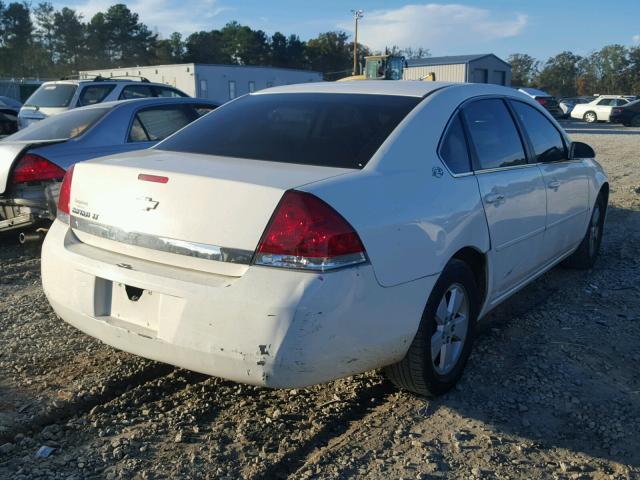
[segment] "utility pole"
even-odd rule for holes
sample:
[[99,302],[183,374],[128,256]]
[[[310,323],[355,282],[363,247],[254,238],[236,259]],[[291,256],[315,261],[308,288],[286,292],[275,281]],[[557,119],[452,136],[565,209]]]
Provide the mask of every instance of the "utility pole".
[[358,22],[363,16],[363,10],[352,10],[351,11],[353,15],[355,23],[355,33],[353,49],[353,68],[352,75],[357,75],[357,53],[358,31]]

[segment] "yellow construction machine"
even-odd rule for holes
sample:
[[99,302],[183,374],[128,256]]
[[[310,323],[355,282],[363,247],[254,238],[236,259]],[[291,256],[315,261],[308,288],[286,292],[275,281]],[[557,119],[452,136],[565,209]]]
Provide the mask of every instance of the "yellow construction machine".
[[374,55],[365,57],[365,64],[364,73],[360,75],[355,75],[343,78],[337,81],[368,80],[401,80],[403,77],[403,72],[407,65],[405,57],[389,54],[383,55]]

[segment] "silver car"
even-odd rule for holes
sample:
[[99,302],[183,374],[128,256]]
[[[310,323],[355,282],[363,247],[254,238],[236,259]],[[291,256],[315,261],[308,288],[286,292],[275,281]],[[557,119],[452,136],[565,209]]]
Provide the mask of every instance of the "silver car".
[[138,81],[131,78],[104,78],[99,76],[89,80],[65,80],[45,82],[28,98],[20,110],[18,118],[18,127],[21,129],[46,118],[74,108],[92,105],[103,102],[119,100],[155,97],[189,97],[186,93],[168,85],[157,83],[152,83],[142,76]]
[[48,223],[55,218],[60,183],[67,169],[75,163],[103,156],[148,148],[205,114],[216,108],[218,104],[209,100],[189,98],[147,98],[143,99],[101,103],[72,110],[42,121],[0,141],[0,232],[29,229]]

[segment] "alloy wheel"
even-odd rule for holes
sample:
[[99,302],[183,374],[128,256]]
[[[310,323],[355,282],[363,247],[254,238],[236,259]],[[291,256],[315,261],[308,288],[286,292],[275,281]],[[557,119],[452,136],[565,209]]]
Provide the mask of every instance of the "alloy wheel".
[[596,203],[592,215],[591,222],[589,228],[590,229],[589,236],[589,255],[591,256],[595,255],[599,244],[600,234],[600,223],[601,211],[599,203]]
[[440,375],[446,375],[454,369],[462,353],[469,325],[469,300],[465,288],[457,283],[450,286],[445,293],[439,304],[435,315],[436,323],[436,328],[431,338],[431,357],[434,370]]

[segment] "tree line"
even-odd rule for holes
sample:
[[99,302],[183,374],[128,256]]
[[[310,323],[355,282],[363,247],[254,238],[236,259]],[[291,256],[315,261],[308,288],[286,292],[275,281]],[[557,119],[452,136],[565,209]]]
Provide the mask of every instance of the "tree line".
[[[334,80],[351,74],[353,45],[348,34],[341,31],[328,31],[304,42],[295,34],[286,35],[278,31],[270,36],[263,32],[232,21],[219,29],[195,32],[185,38],[176,32],[165,38],[152,31],[124,4],[116,4],[86,20],[76,11],[67,7],[57,10],[47,1],[33,7],[27,2],[5,3],[0,0],[0,77],[18,78],[23,77],[53,78],[72,74],[82,70],[178,63],[184,62],[251,65],[265,65],[321,71],[327,80]],[[512,85],[537,87],[559,96],[588,95],[595,93],[640,93],[640,47],[609,45],[587,56],[580,56],[570,52],[563,52],[542,62],[526,54],[516,53],[507,59],[512,66]],[[395,46],[388,51],[412,58],[428,57],[429,51],[423,48],[399,48]],[[365,55],[372,53],[366,46],[359,45],[360,64]]]
[[559,97],[598,94],[640,94],[640,46],[631,47],[616,44],[606,46],[586,56],[577,55],[569,51],[562,52],[542,62],[526,54],[518,53],[510,55],[508,60],[512,67],[512,85],[539,88]]
[[[67,7],[57,10],[49,2],[39,3],[35,8],[25,2],[4,3],[0,0],[0,77],[57,77],[75,73],[79,70],[187,62],[248,65],[265,65],[322,71],[329,77],[340,78],[351,73],[352,57],[352,44],[347,33],[339,31],[325,32],[304,42],[296,34],[286,35],[278,31],[271,36],[260,30],[254,30],[237,22],[230,22],[220,29],[195,32],[185,38],[177,31],[165,39],[153,32],[125,4],[116,4],[86,20],[76,11]],[[362,46],[360,56],[369,55],[369,50]]]

